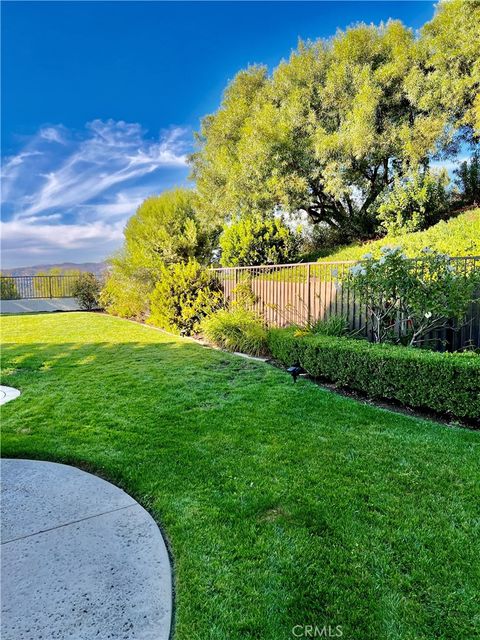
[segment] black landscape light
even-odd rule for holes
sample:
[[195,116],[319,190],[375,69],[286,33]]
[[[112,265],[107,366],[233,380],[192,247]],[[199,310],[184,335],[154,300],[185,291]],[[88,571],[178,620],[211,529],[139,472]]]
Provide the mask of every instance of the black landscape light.
[[296,382],[297,378],[300,374],[306,373],[304,369],[300,366],[296,365],[293,365],[287,369],[287,372],[291,374],[293,379],[294,384]]

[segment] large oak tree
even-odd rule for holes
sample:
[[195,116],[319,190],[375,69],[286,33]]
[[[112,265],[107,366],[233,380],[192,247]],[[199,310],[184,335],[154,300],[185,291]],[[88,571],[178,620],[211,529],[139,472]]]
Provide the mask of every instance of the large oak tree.
[[[219,110],[204,119],[198,137],[199,149],[191,158],[199,196],[199,209],[205,222],[221,222],[252,213],[270,215],[276,210],[291,213],[305,211],[313,222],[323,222],[338,230],[345,238],[366,238],[376,233],[378,197],[393,184],[395,176],[427,163],[432,154],[450,149],[457,128],[473,132],[478,108],[478,40],[472,44],[480,19],[478,2],[470,3],[470,21],[465,20],[465,3],[455,0],[446,9],[442,5],[419,39],[397,20],[379,27],[360,25],[339,33],[331,40],[304,43],[269,76],[265,67],[255,66],[239,73],[227,89]],[[461,42],[453,43],[455,26],[462,26]],[[455,100],[448,101],[448,91],[457,91]]]

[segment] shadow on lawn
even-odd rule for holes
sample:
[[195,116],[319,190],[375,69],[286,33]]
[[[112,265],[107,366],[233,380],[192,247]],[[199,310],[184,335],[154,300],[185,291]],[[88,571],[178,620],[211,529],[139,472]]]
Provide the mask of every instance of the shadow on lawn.
[[[31,371],[53,366],[63,366],[72,367],[93,364],[125,365],[148,362],[152,365],[170,365],[175,363],[180,366],[184,360],[195,360],[196,364],[203,362],[217,362],[221,367],[238,365],[237,359],[232,356],[193,343],[172,341],[173,342],[149,343],[132,342],[122,343],[107,342],[81,343],[51,343],[7,344],[2,347],[3,361],[3,369],[27,370]],[[242,364],[251,364],[247,362]]]
[[220,407],[225,403],[227,396],[233,401],[234,389],[241,400],[242,391],[257,385],[266,377],[279,376],[279,371],[265,365],[201,346],[192,342],[172,340],[168,342],[128,342],[66,343],[54,344],[36,343],[19,345],[11,344],[4,345],[2,379],[8,384],[23,390],[30,395],[41,391],[45,404],[49,404],[49,393],[58,401],[58,395],[63,390],[73,403],[73,393],[83,398],[82,411],[101,409],[99,403],[108,401],[120,404],[125,414],[137,417],[150,406],[157,407],[162,398],[165,412],[170,404],[189,411]]
[[[7,344],[3,347],[4,383],[23,389],[20,398],[6,406],[2,415],[3,455],[54,460],[86,468],[120,486],[141,503],[165,527],[174,546],[179,574],[179,636],[207,637],[215,624],[222,638],[278,638],[290,635],[293,626],[304,620],[341,621],[349,635],[369,640],[385,636],[385,627],[394,618],[406,631],[401,637],[427,637],[442,619],[438,637],[474,637],[475,562],[478,557],[473,535],[475,517],[474,482],[478,468],[473,433],[442,429],[323,392],[303,381],[294,385],[285,373],[269,366],[164,336],[157,341]],[[205,619],[198,621],[198,611],[206,611]]]

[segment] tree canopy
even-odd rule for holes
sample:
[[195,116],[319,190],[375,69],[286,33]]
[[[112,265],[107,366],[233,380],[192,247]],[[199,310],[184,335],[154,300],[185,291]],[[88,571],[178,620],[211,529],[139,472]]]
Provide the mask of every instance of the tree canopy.
[[201,262],[208,262],[211,251],[208,234],[198,222],[195,210],[195,192],[187,189],[175,189],[146,199],[128,222],[124,232],[126,257],[132,269],[142,269],[157,275],[163,265],[178,262],[184,262],[193,257]]
[[307,212],[312,222],[324,222],[340,232],[346,239],[371,237],[378,227],[377,210],[380,194],[391,188],[397,177],[426,165],[433,154],[452,150],[457,131],[471,138],[478,134],[480,59],[480,3],[455,0],[440,5],[433,20],[425,26],[419,38],[397,20],[383,25],[358,25],[326,41],[300,43],[297,50],[269,76],[265,67],[254,66],[240,72],[228,87],[218,111],[204,119],[197,138],[199,146],[191,161],[199,195],[199,213],[205,221],[222,223],[238,216],[255,213],[272,215],[276,209],[286,213]]

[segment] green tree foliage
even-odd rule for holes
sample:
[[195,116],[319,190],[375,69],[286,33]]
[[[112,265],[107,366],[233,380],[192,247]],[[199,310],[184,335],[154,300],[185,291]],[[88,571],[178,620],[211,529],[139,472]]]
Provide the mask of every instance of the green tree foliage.
[[480,152],[476,151],[470,160],[462,162],[459,168],[454,171],[455,177],[456,192],[455,194],[461,206],[476,205],[480,204]]
[[130,218],[125,229],[125,254],[131,268],[148,271],[155,280],[163,265],[195,258],[201,262],[208,262],[211,256],[211,248],[208,235],[198,222],[195,210],[195,193],[187,189],[175,189],[146,199],[140,206],[134,216]]
[[72,296],[77,299],[78,302],[81,309],[86,310],[90,310],[97,309],[99,305],[99,299],[101,284],[97,277],[92,273],[86,272],[80,274],[73,284],[72,289]]
[[213,273],[203,267],[196,260],[190,259],[185,263],[179,263],[162,266],[159,279],[152,293],[150,302],[151,312],[148,322],[160,328],[185,335],[189,335],[198,331],[202,319],[216,310],[221,306],[223,298],[221,287]]
[[0,300],[7,300],[18,299],[19,295],[15,281],[15,279],[11,277],[0,275]]
[[218,111],[204,119],[198,139],[199,148],[191,159],[199,193],[199,207],[205,218],[222,222],[250,212],[270,213],[278,207],[285,212],[306,211],[313,222],[324,222],[341,233],[343,238],[369,238],[377,231],[377,209],[379,196],[393,183],[395,177],[428,162],[430,155],[439,151],[450,151],[456,129],[473,129],[478,100],[479,36],[478,1],[468,3],[456,1],[440,4],[434,19],[416,40],[413,33],[396,20],[379,27],[360,25],[339,33],[332,40],[304,43],[268,77],[264,67],[252,67],[240,73],[229,86]]
[[122,253],[110,259],[110,266],[100,296],[100,302],[103,308],[110,314],[126,318],[142,319],[146,317],[149,307],[149,296],[153,288],[153,283],[149,273],[145,270],[132,268],[125,256]]
[[389,235],[413,232],[423,230],[437,223],[447,214],[450,203],[450,195],[447,189],[449,178],[445,170],[436,173],[431,171],[420,170],[403,177],[396,179],[391,189],[387,192],[378,208],[379,219]]
[[480,136],[480,0],[449,0],[438,3],[435,17],[423,27],[416,51],[416,64],[407,77],[407,87],[416,105],[424,114],[419,122],[418,139],[424,135],[421,128],[434,127],[445,136],[447,142],[451,141],[454,134],[458,131],[469,138]]
[[166,265],[195,259],[202,263],[207,263],[211,260],[213,247],[213,234],[199,223],[196,213],[196,196],[193,191],[186,189],[174,189],[145,200],[128,222],[124,233],[125,239],[121,253],[110,260],[110,268],[101,295],[101,301],[105,309],[110,313],[124,317],[144,318],[148,314],[150,296]]
[[[210,194],[215,191],[215,209],[222,218],[247,211],[271,212],[277,205],[289,213],[304,209],[315,222],[325,221],[334,227],[341,228],[345,236],[369,237],[375,230],[374,202],[391,179],[391,165],[403,157],[404,143],[401,133],[416,115],[404,90],[403,81],[411,64],[413,35],[399,23],[393,22],[382,28],[363,25],[339,34],[330,42],[302,43],[288,61],[282,63],[268,79],[262,69],[254,68],[239,75],[228,88],[225,99],[217,113],[204,120],[200,137],[201,149],[192,159],[202,205],[209,209]],[[255,88],[248,101],[243,97],[247,79]],[[240,111],[241,119],[230,116]],[[250,108],[237,108],[238,102]]]
[[236,186],[236,179],[241,180],[245,168],[242,164],[242,158],[238,151],[238,147],[242,143],[244,126],[250,121],[252,114],[252,106],[261,99],[260,94],[267,81],[267,68],[262,66],[253,66],[238,73],[234,81],[226,88],[221,107],[216,113],[203,118],[201,132],[196,134],[196,140],[201,150],[192,156],[193,168],[193,176],[196,180],[202,224],[215,228],[222,225],[225,221],[235,217],[235,213],[250,213],[245,207],[239,207],[240,186]]
[[298,252],[300,236],[286,225],[280,217],[265,217],[258,214],[252,214],[243,217],[231,224],[225,226],[220,237],[221,257],[222,266],[240,266],[287,263],[295,260]]

